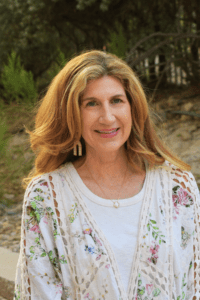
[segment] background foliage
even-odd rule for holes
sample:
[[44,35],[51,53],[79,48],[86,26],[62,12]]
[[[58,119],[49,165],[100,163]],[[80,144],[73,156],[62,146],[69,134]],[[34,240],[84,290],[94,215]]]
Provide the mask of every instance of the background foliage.
[[[135,58],[135,51],[130,55],[132,48],[141,40],[155,33],[192,34],[199,37],[200,27],[200,10],[198,0],[193,0],[189,2],[185,0],[154,0],[150,2],[145,0],[138,1],[126,0],[48,0],[1,0],[0,7],[0,75],[3,71],[4,66],[13,50],[20,57],[22,64],[27,72],[31,71],[39,92],[48,85],[49,81],[60,65],[58,59],[61,50],[67,61],[74,55],[85,49],[105,49],[116,54],[125,59],[129,56],[128,62],[133,62]],[[152,54],[147,56],[152,63],[158,53],[161,62],[166,63],[171,57],[174,47],[176,51],[177,63],[188,73],[188,82],[199,82],[199,38],[183,37],[177,40],[172,36],[167,38],[167,43],[154,50]],[[140,44],[136,49],[139,54],[143,54],[156,45],[163,41],[165,37],[157,35]],[[187,70],[187,61],[192,62],[192,70]],[[189,48],[188,54],[183,50]],[[153,74],[150,79],[156,80]],[[162,72],[164,65],[159,67]],[[165,75],[162,82],[166,82]],[[137,70],[137,66],[132,67]]]

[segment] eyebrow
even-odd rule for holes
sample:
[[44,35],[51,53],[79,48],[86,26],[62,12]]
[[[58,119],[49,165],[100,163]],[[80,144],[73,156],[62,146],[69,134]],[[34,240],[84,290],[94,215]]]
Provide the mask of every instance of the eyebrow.
[[[88,97],[82,100],[82,102],[84,102],[90,100],[100,100],[98,98],[92,97]],[[126,97],[126,95],[122,94],[118,94],[113,96],[109,99],[112,99],[118,97]]]

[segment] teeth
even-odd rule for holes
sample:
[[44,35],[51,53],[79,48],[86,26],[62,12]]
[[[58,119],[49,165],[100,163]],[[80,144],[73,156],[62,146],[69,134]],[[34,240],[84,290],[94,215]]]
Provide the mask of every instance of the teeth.
[[109,132],[97,131],[100,133],[108,134],[113,132],[117,131],[117,129]]

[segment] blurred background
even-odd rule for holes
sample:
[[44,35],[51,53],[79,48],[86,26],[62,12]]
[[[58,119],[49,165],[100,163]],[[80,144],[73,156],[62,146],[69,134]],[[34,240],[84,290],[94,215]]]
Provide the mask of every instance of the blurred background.
[[163,140],[179,157],[192,166],[192,171],[200,188],[200,15],[200,9],[199,0],[154,0],[150,1],[116,0],[0,0],[0,247],[9,248],[12,252],[19,252],[21,210],[24,193],[21,183],[21,179],[28,174],[33,166],[35,154],[30,148],[29,137],[24,131],[24,124],[30,130],[34,130],[34,106],[45,94],[52,79],[70,59],[84,50],[97,49],[113,53],[125,60],[138,75],[143,84],[147,97],[149,105],[154,113],[156,129],[159,135]]

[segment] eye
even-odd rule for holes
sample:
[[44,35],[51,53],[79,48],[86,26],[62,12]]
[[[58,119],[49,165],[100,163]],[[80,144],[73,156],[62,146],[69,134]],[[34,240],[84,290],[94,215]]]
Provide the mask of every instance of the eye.
[[87,103],[86,106],[92,106],[88,104],[93,103],[95,103],[95,101],[91,101]]
[[121,100],[122,99],[116,98],[112,101],[119,100],[120,102],[124,102]]
[[[118,101],[119,102],[120,101],[120,102],[124,102],[120,98],[115,98],[115,99],[113,99],[112,101]],[[92,103],[95,103],[96,101],[91,101],[87,103],[86,106],[91,106],[90,104]],[[114,103],[117,104],[117,103]],[[92,106],[93,106],[93,105]]]

